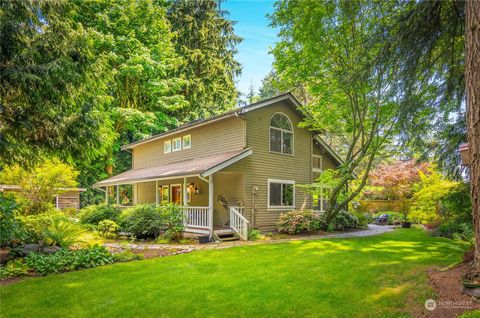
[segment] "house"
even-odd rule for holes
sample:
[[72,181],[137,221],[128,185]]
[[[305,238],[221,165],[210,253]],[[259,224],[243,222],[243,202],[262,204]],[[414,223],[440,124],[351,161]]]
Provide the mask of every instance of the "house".
[[105,188],[107,202],[123,205],[150,203],[174,202],[184,207],[187,231],[212,235],[216,229],[229,228],[238,233],[243,239],[247,239],[248,227],[269,230],[274,229],[280,214],[296,209],[315,209],[321,211],[326,208],[326,199],[312,197],[296,185],[309,184],[318,177],[322,170],[336,168],[342,161],[315,133],[298,126],[304,116],[299,109],[301,105],[289,92],[263,101],[242,107],[208,119],[195,121],[166,132],[123,146],[124,150],[132,152],[132,169],[97,183],[95,186]]
[[[54,202],[56,208],[61,210],[67,208],[71,208],[80,209],[80,193],[86,191],[86,189],[80,188],[60,188],[62,192],[53,198]],[[0,192],[16,192],[20,190],[20,186],[16,185],[0,185]]]

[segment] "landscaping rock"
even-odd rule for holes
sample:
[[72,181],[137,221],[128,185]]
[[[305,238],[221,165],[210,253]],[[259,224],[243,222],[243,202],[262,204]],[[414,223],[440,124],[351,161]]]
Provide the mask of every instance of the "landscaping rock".
[[42,249],[42,253],[47,254],[53,254],[59,251],[61,248],[57,246],[46,246],[48,247],[43,247]]
[[40,250],[40,245],[38,244],[26,244],[19,248],[20,253],[26,256],[27,255],[33,252],[39,252]]
[[464,287],[463,292],[464,294],[468,295],[477,299],[480,299],[480,288],[472,288]]

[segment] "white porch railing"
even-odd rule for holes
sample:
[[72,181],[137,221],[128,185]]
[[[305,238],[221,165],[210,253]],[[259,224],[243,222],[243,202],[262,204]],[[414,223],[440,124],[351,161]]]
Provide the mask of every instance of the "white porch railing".
[[249,221],[242,215],[244,207],[232,207],[234,206],[230,207],[230,227],[239,234],[240,237],[244,240],[248,240],[248,227]]
[[209,207],[195,207],[185,206],[181,208],[183,208],[184,214],[184,223],[186,227],[190,227],[203,228],[208,230],[212,230],[212,224],[210,224],[210,220],[211,220],[210,216],[211,210]]

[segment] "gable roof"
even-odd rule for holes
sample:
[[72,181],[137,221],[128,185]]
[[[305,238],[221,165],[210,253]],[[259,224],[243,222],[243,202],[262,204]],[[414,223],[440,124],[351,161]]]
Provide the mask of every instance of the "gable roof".
[[268,99],[247,105],[206,119],[201,119],[190,122],[165,132],[122,146],[122,150],[132,149],[140,145],[156,140],[194,128],[199,127],[218,121],[228,118],[239,116],[245,113],[261,108],[283,101],[288,101],[293,110],[298,113],[302,117],[304,117],[303,113],[297,109],[302,106],[299,101],[289,92]]

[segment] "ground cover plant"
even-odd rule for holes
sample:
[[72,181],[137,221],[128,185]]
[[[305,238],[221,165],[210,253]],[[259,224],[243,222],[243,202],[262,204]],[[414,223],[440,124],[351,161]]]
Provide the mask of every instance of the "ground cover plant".
[[33,279],[1,287],[2,317],[40,316],[44,317],[63,316],[89,317],[176,316],[273,316],[373,317],[408,317],[408,307],[422,308],[424,300],[435,296],[427,286],[425,270],[431,266],[446,267],[460,261],[465,247],[462,242],[434,237],[419,229],[400,229],[383,235],[363,238],[296,241],[278,244],[261,244],[218,250],[207,250],[170,257],[103,266],[97,268]]

